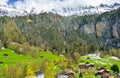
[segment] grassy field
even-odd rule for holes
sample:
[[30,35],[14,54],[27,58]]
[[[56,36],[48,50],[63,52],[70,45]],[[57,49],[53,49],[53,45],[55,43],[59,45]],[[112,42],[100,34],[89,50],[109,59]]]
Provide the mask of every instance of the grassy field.
[[[0,62],[5,62],[2,64],[0,64],[0,75],[1,75],[4,67],[4,65],[8,65],[9,66],[21,63],[21,64],[26,65],[32,63],[32,62],[37,63],[42,63],[40,62],[44,59],[49,59],[50,62],[51,60],[52,64],[56,59],[56,61],[60,60],[64,60],[68,59],[64,56],[61,56],[55,55],[50,52],[40,51],[37,57],[35,58],[32,57],[28,55],[22,55],[16,54],[13,50],[7,49],[2,49],[4,50],[0,50]],[[77,69],[80,64],[83,63],[88,62],[96,64],[94,65],[100,67],[100,66],[104,66],[108,69],[110,70],[110,68],[113,64],[117,64],[119,67],[120,69],[120,60],[115,57],[113,57],[107,56],[103,58],[98,57],[94,57],[90,56],[88,60],[88,56],[80,56],[82,57],[78,58],[79,60],[77,65],[73,67],[75,68],[73,69]],[[83,74],[83,78],[97,78],[93,76],[95,75],[90,73],[89,73],[87,74]],[[57,68],[52,72],[58,72],[60,68],[58,67],[60,66],[57,66],[53,65],[53,68]],[[75,74],[76,78],[80,77],[79,76],[79,74]],[[2,55],[7,54],[9,55],[7,57]],[[1,78],[3,77],[0,76],[0,77]],[[99,76],[98,78],[100,78]]]
[[[5,50],[1,50],[0,53],[0,61],[4,62],[4,64],[8,64],[9,65],[14,64],[18,62],[23,62],[28,63],[34,60],[29,57],[21,55],[19,55],[15,53],[13,53],[15,52],[9,49],[3,49]],[[9,55],[6,57],[2,55],[7,54]]]
[[[1,66],[5,64],[11,65],[12,63],[12,65],[18,63],[16,62],[23,63],[29,63],[35,61],[41,61],[43,59],[49,59],[51,61],[62,59],[67,59],[63,56],[59,56],[55,55],[50,52],[40,51],[38,57],[37,58],[33,58],[29,56],[25,55],[21,55],[17,54],[13,51],[9,49],[3,49],[5,50],[1,50],[0,53],[0,61],[5,63],[3,64],[1,64]],[[8,57],[3,56],[4,54],[8,54]],[[44,58],[39,58],[42,56]]]
[[[2,49],[4,50],[0,50],[0,62],[3,62],[3,64],[0,64],[0,78],[1,78],[1,76],[4,66],[7,65],[9,66],[18,64],[27,65],[31,64],[32,63],[39,63],[40,65],[41,61],[43,61],[45,59],[47,59],[51,62],[53,63],[55,60],[63,60],[67,59],[63,56],[59,56],[55,55],[50,52],[40,51],[36,58],[34,58],[28,55],[22,55],[16,54],[13,50],[7,49]],[[52,67],[55,68],[53,67],[57,68],[55,69],[56,71],[60,69],[56,67],[58,66],[54,67],[56,66]],[[8,56],[4,56],[4,54],[8,54]]]
[[120,69],[120,60],[119,59],[115,57],[107,56],[103,58],[93,57],[89,57],[89,58],[88,60],[88,56],[84,56],[80,58],[79,63],[79,64],[84,62],[80,62],[81,60],[85,62],[88,62],[96,64],[94,65],[101,67],[99,66],[104,66],[109,69],[110,69],[110,68],[113,64],[117,64],[119,67]]
[[[81,57],[80,58],[78,64],[79,65],[87,62],[95,64],[96,67],[104,67],[109,70],[111,70],[111,66],[114,64],[118,65],[120,71],[120,59],[116,58],[118,57],[107,56],[103,58],[97,57],[87,56],[83,56]],[[101,78],[100,76],[96,77],[94,75],[95,71],[96,73],[96,70],[88,70],[89,73],[83,74],[83,78]],[[112,70],[111,72],[111,76],[113,76]],[[78,78],[78,76],[75,77]],[[93,72],[94,72],[94,73],[93,73]]]

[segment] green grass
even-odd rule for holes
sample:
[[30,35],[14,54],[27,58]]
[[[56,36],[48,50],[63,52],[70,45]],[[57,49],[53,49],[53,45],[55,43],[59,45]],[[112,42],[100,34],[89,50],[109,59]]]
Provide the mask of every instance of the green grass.
[[[120,60],[115,59],[110,56],[107,56],[103,58],[99,58],[89,57],[90,59],[86,59],[88,58],[88,56],[83,56],[81,57],[80,58],[78,64],[79,65],[86,62],[94,63],[95,65],[95,66],[99,67],[104,66],[108,69],[110,70],[111,66],[114,64],[118,65],[120,71]],[[94,77],[94,74],[89,73],[87,74],[83,74],[83,78],[101,78],[99,77]],[[78,75],[77,74],[76,78],[80,77]],[[93,70],[92,69],[92,71],[93,71]],[[96,70],[95,69],[95,71],[96,71]]]
[[[2,49],[4,50],[0,50],[0,62],[4,62],[4,64],[0,64],[0,76],[1,74],[3,69],[6,64],[9,66],[21,63],[22,64],[24,65],[29,64],[33,62],[34,63],[42,63],[40,62],[44,59],[47,59],[51,62],[53,63],[56,59],[57,61],[60,60],[64,60],[68,59],[64,56],[60,56],[56,55],[51,52],[40,51],[37,56],[38,57],[34,58],[29,55],[22,55],[16,54],[13,50],[7,49]],[[74,66],[74,69],[78,69],[78,66],[79,65],[82,63],[88,62],[93,63],[97,66],[106,66],[107,69],[111,69],[110,68],[113,64],[117,64],[119,67],[120,69],[120,60],[115,60],[117,59],[112,58],[109,56],[107,56],[103,58],[98,58],[90,57],[90,59],[87,59],[87,56],[81,56],[81,57],[77,59],[79,59],[78,64],[78,65]],[[86,78],[101,78],[99,77],[94,77],[94,74],[87,73],[89,74],[83,74],[83,77]],[[55,70],[52,72],[58,72],[60,70],[59,66],[57,66],[53,65],[53,69],[55,66]],[[80,77],[79,76],[79,74],[75,74],[76,78]],[[3,56],[3,54],[8,54],[8,57]],[[41,57],[42,55],[42,59]],[[82,61],[84,62],[81,62]],[[1,75],[0,77],[1,78]]]
[[[29,63],[35,61],[41,61],[43,59],[49,59],[49,61],[52,61],[62,59],[67,59],[63,56],[59,56],[55,55],[50,52],[40,51],[40,52],[37,58],[33,58],[30,56],[25,55],[27,56],[23,55],[21,55],[17,54],[13,51],[9,49],[3,49],[5,50],[1,50],[0,53],[0,61],[4,62],[4,64],[8,64],[9,65],[18,63],[16,62],[23,63]],[[8,57],[4,57],[3,54],[8,54]],[[42,56],[43,56],[43,58],[39,58]]]
[[40,56],[44,56],[43,57],[50,60],[51,61],[63,59],[67,59],[63,56],[60,56],[53,54],[50,52],[41,51],[40,54]]
[[[0,61],[3,61],[5,63],[3,64],[8,64],[9,65],[14,64],[18,62],[27,62],[25,63],[30,62],[34,60],[30,58],[31,57],[15,54],[17,53],[13,53],[15,52],[9,49],[3,49],[5,50],[1,50],[0,53]],[[8,57],[3,56],[3,54],[8,54]]]
[[[117,59],[112,58],[109,56],[102,58],[98,58],[90,57],[90,59],[87,59],[87,56],[82,56],[84,57],[81,57],[79,61],[83,60],[81,61],[93,63],[97,66],[106,66],[109,70],[110,68],[113,64],[117,64],[119,67],[120,69],[120,60],[115,60]],[[80,64],[81,62],[78,63]]]
[[[40,64],[42,60],[47,59],[51,62],[52,62],[53,64],[54,60],[58,60],[56,61],[60,60],[64,59],[62,60],[67,59],[63,56],[58,56],[54,54],[53,54],[50,52],[40,51],[36,58],[34,58],[29,55],[22,55],[16,54],[13,50],[7,49],[2,49],[4,50],[0,50],[0,62],[4,62],[4,64],[0,64],[0,78],[1,78],[2,70],[3,72],[4,65],[12,66],[13,65],[19,64],[19,63],[23,65],[23,66],[26,65],[33,63],[37,63]],[[54,65],[53,68],[56,67],[54,70],[54,71],[58,71],[60,68]],[[4,54],[8,54],[8,57],[3,56]],[[41,57],[42,55],[42,59]]]

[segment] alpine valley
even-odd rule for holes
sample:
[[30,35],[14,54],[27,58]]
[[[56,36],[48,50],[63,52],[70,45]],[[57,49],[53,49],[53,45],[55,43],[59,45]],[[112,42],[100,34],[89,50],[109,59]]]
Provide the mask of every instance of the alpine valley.
[[[96,6],[88,5],[90,6],[64,7],[60,8],[56,7],[44,9],[40,7],[32,7],[29,11],[26,7],[19,9],[16,7],[5,5],[0,5],[0,78],[120,78],[120,72],[119,74],[120,68],[120,3],[116,3],[112,4],[101,4]],[[65,0],[58,0],[63,1]]]

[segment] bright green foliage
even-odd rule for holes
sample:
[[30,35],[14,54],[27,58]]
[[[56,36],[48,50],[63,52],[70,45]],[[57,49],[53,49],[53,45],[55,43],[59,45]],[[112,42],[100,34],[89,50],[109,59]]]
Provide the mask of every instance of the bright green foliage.
[[[63,56],[59,56],[55,55],[50,52],[41,51],[38,53],[38,57],[31,57],[31,55],[27,54],[29,55],[24,55],[16,54],[13,50],[7,49],[3,49],[5,50],[1,50],[0,53],[0,62],[4,62],[3,66],[1,63],[0,66],[0,74],[3,74],[2,75],[2,77],[0,76],[2,78],[5,77],[8,78],[23,78],[30,75],[31,77],[35,77],[33,76],[34,74],[34,72],[40,69],[41,71],[41,68],[44,68],[43,71],[44,74],[46,71],[46,75],[48,71],[53,71],[53,73],[49,74],[49,76],[52,75],[52,78],[55,74],[55,73],[59,71],[60,69],[60,67],[59,66],[55,66],[54,64],[54,60],[63,60],[67,59]],[[42,61],[44,61],[44,59],[49,59],[49,63],[48,61],[44,62],[46,63],[42,65]],[[6,57],[3,56],[3,54],[8,54],[8,56]],[[14,74],[11,73],[15,73],[16,74]],[[13,74],[12,75],[11,75],[9,74]],[[42,59],[41,57],[42,55]],[[46,67],[47,65],[47,69]],[[1,71],[2,70],[4,71]]]

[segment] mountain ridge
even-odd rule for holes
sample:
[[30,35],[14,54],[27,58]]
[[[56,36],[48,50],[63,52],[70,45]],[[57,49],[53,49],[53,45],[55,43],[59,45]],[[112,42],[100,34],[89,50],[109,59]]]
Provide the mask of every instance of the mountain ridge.
[[41,10],[38,8],[34,8],[34,7],[29,11],[31,12],[27,11],[26,7],[25,9],[16,9],[16,7],[11,7],[3,5],[0,5],[0,16],[12,16],[10,17],[15,16],[23,16],[31,14],[38,14],[46,12],[48,13],[51,12],[55,14],[58,14],[62,16],[70,16],[75,15],[82,16],[86,15],[99,14],[109,11],[118,9],[119,7],[120,9],[120,4],[119,3],[115,3],[111,5],[103,4],[101,4],[97,6],[83,6],[85,7],[80,6],[76,8],[66,7],[61,8],[57,9],[59,8],[54,8],[50,10],[42,10],[41,8]]

